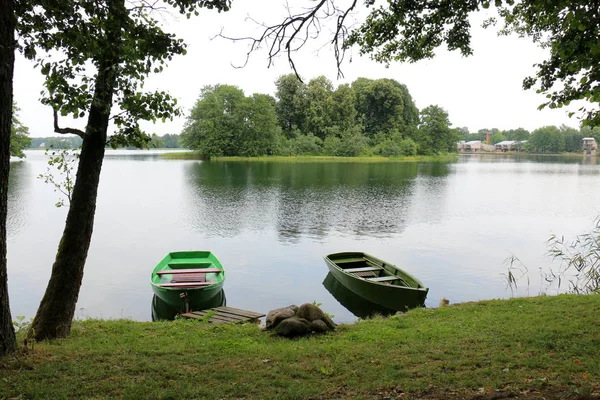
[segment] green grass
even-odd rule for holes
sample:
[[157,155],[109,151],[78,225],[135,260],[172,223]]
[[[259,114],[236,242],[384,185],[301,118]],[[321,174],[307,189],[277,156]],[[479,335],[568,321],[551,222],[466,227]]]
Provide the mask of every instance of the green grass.
[[334,333],[293,340],[271,336],[253,325],[211,325],[185,320],[171,322],[149,323],[120,320],[108,321],[92,320],[75,322],[71,338],[37,344],[24,354],[0,361],[0,398],[36,399],[86,398],[165,399],[192,398],[221,399],[225,398],[290,399],[372,398],[487,399],[509,397],[559,399],[600,395],[600,296],[555,296],[479,302],[441,308],[414,310],[404,315],[358,322],[351,325],[341,325]]
[[[350,157],[318,156],[270,156],[248,157],[214,157],[209,160],[212,162],[226,161],[261,162],[369,162],[367,163],[376,162],[445,162],[457,160],[458,154],[448,154],[450,155],[430,156],[416,156],[394,157],[372,156]],[[199,159],[205,159],[204,156],[196,152],[180,152],[178,153],[165,153],[160,155],[160,157],[170,159],[185,159],[190,160]]]

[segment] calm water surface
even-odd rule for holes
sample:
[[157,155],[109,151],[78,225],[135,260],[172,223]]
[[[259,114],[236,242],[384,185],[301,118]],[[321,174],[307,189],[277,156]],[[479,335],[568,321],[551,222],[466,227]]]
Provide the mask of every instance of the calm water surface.
[[[208,162],[159,159],[157,152],[109,151],[104,163],[98,199],[95,228],[78,305],[77,317],[128,318],[150,321],[152,293],[149,282],[150,269],[170,250],[211,249],[228,269],[225,290],[228,305],[264,312],[277,307],[316,301],[339,322],[353,321],[357,317],[339,303],[322,284],[328,272],[322,256],[333,252],[358,250],[368,252],[403,268],[420,278],[430,289],[427,306],[436,306],[443,296],[455,302],[512,296],[501,275],[507,270],[504,260],[513,253],[529,268],[530,284],[523,280],[515,296],[557,291],[543,286],[538,269],[550,265],[544,243],[552,233],[569,236],[589,230],[600,208],[600,167],[594,159],[460,156],[458,163],[278,163]],[[33,316],[45,289],[64,224],[67,209],[54,207],[59,195],[35,176],[46,171],[46,157],[39,151],[29,151],[26,161],[11,163],[8,228],[8,263],[12,315]]]

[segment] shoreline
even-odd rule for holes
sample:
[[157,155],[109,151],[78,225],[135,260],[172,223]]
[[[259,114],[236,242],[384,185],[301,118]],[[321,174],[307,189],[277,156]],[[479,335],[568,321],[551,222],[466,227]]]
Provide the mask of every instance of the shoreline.
[[431,156],[416,156],[394,157],[372,156],[345,157],[329,156],[268,156],[246,157],[233,156],[223,157],[212,157],[209,161],[205,157],[195,152],[182,152],[178,153],[165,153],[160,155],[160,158],[169,159],[200,160],[214,162],[448,162],[456,160],[459,157],[457,153],[447,155]]
[[594,398],[600,395],[600,347],[598,343],[598,312],[600,308],[600,295],[556,295],[463,303],[434,309],[414,309],[404,314],[341,325],[332,333],[291,340],[269,335],[254,324],[236,325],[212,325],[192,320],[153,323],[122,320],[90,320],[74,322],[71,338],[39,343],[16,356],[0,360],[0,379],[3,397],[10,398],[273,398],[299,399],[362,398],[482,399],[515,398],[537,399]]

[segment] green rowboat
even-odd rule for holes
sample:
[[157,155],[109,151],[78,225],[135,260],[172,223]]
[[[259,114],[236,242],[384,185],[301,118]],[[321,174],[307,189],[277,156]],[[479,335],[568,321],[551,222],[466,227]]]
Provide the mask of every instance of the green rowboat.
[[342,252],[326,255],[324,259],[332,275],[342,284],[357,295],[371,302],[396,311],[404,311],[408,309],[423,306],[429,289],[425,287],[419,280],[394,265],[362,252]]
[[221,291],[225,278],[225,272],[219,260],[209,251],[183,251],[181,252],[172,252],[162,259],[152,271],[150,281],[154,294],[170,306],[185,312],[189,310],[199,309]]

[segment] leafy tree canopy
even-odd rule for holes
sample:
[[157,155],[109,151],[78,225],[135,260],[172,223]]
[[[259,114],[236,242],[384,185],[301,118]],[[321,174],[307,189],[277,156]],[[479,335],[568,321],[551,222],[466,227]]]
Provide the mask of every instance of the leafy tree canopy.
[[458,139],[458,135],[455,130],[450,128],[451,124],[449,120],[448,113],[443,109],[436,105],[430,105],[421,111],[421,123],[418,130],[418,136],[419,152],[426,155],[444,152],[455,152]]
[[202,88],[200,97],[192,110],[182,134],[183,144],[189,148],[196,150],[209,157],[216,156],[253,156],[273,154],[275,148],[281,134],[281,130],[278,125],[273,99],[269,95],[257,94],[247,98],[240,88],[229,85],[215,85]]

